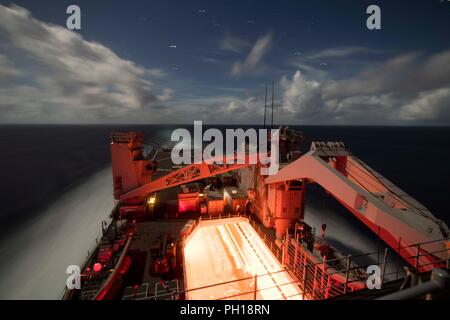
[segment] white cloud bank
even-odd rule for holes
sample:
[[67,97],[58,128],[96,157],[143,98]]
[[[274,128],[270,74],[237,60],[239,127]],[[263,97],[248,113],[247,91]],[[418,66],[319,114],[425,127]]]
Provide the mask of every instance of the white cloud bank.
[[295,117],[300,123],[331,124],[431,124],[450,125],[450,50],[425,57],[419,53],[404,54],[391,59],[380,65],[367,69],[348,79],[342,80],[323,79],[319,80],[307,80],[300,71],[296,72],[292,78],[283,77],[280,83],[282,90],[282,102],[281,113],[284,118]]
[[[200,97],[196,83],[175,90],[157,84],[167,79],[165,73],[158,69],[149,69],[118,56],[110,49],[98,43],[86,40],[80,35],[64,28],[37,20],[25,9],[15,6],[8,7],[0,5],[0,101],[0,123],[134,123],[191,123],[195,120],[202,120],[207,123],[247,123],[261,124],[264,110],[264,89],[261,85],[270,74],[265,60],[273,45],[274,34],[270,32],[258,38],[254,44],[228,36],[220,43],[221,49],[238,53],[249,50],[243,62],[236,60],[231,69],[233,86],[239,85],[237,77],[245,75],[259,75],[253,89],[221,95],[212,95],[204,91]],[[379,53],[363,47],[349,46],[326,49],[309,53],[296,64],[290,75],[282,77],[276,86],[276,123],[297,124],[411,124],[450,125],[450,50],[434,54],[412,53],[402,54],[383,63],[375,62],[365,65],[359,73],[335,80],[331,70],[318,70],[316,62],[322,59],[339,59],[339,64],[355,55]],[[170,80],[171,87],[178,82]]]
[[[35,120],[41,122],[97,122],[118,120],[125,114],[135,112],[141,116],[170,98],[173,93],[171,89],[157,89],[151,80],[165,75],[161,70],[146,69],[118,56],[110,49],[98,43],[86,40],[78,34],[62,27],[42,22],[36,19],[25,9],[15,6],[8,7],[0,5],[0,46],[3,52],[8,52],[8,56],[0,54],[0,122],[31,122]],[[20,67],[13,63],[14,59],[20,60]]]

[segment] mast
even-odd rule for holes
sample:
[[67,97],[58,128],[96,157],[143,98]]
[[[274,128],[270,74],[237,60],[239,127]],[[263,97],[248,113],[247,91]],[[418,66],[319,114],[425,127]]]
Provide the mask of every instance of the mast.
[[266,126],[266,117],[267,101],[267,84],[265,84],[265,96],[264,111],[264,129]]
[[273,128],[273,119],[274,103],[274,81],[272,81],[272,103],[271,110],[272,108],[271,117],[271,128]]

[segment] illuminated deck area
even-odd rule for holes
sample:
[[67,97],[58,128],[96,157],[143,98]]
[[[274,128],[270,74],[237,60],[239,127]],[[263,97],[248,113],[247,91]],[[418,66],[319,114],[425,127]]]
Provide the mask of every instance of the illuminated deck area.
[[194,300],[225,299],[249,299],[268,300],[291,299],[302,299],[302,294],[299,288],[294,284],[291,276],[283,270],[281,265],[250,224],[246,218],[231,218],[218,220],[202,221],[189,237],[186,242],[184,253],[185,282],[187,290],[186,298]]

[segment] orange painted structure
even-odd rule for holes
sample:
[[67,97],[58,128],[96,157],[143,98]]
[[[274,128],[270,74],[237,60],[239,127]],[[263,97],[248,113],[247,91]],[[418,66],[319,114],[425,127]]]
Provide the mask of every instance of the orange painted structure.
[[[342,142],[313,142],[310,151],[292,162],[284,165],[278,173],[268,177],[259,175],[260,164],[255,166],[258,216],[265,227],[274,227],[279,238],[283,236],[291,223],[303,218],[307,184],[316,182],[341,203],[354,215],[394,249],[401,247],[406,249],[398,251],[411,265],[421,265],[420,270],[425,271],[441,265],[448,257],[448,241],[438,239],[448,238],[450,232],[446,224],[435,218],[426,208],[360,160],[348,152]],[[193,164],[183,167],[155,180],[150,177],[156,170],[156,164],[142,158],[142,135],[138,133],[121,133],[112,135],[111,147],[113,162],[114,195],[120,202],[122,207],[145,206],[146,199],[155,192],[231,171],[251,166],[248,154],[242,163],[226,164],[231,159],[222,159],[223,164]],[[417,248],[418,252],[412,252],[412,244],[427,243]],[[410,257],[417,255],[418,262]],[[430,255],[430,251],[437,254]]]
[[[314,142],[309,152],[280,170],[277,174],[266,178],[265,183],[271,185],[278,185],[283,184],[287,181],[298,180],[309,183],[314,182],[320,185],[394,249],[411,245],[428,242],[415,250],[420,250],[419,263],[423,272],[442,265],[442,262],[449,258],[447,249],[448,241],[437,241],[449,237],[449,230],[445,223],[434,217],[426,208],[385,178],[348,152],[342,143],[332,143]],[[403,249],[400,253],[413,267],[418,262],[410,257],[417,254],[412,247]],[[435,255],[429,255],[430,252],[435,252]]]
[[239,217],[227,219],[207,220],[201,221],[192,233],[185,241],[184,252],[185,280],[187,289],[185,298],[194,300],[223,299],[247,299],[268,300],[291,299],[295,300],[302,299],[303,295],[287,271],[283,271],[283,267],[250,224],[246,218]]

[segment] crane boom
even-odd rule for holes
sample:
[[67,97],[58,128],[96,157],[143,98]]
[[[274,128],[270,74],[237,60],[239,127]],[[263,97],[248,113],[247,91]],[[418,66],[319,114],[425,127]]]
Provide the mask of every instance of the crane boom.
[[[448,240],[450,232],[446,224],[437,218],[425,207],[359,159],[348,152],[342,142],[313,142],[310,151],[291,163],[286,164],[278,173],[267,177],[261,176],[257,187],[262,192],[259,198],[262,222],[274,220],[277,234],[281,234],[290,221],[301,218],[304,205],[304,192],[286,189],[286,184],[293,181],[314,182],[321,186],[411,264],[425,265],[425,269],[430,268],[439,261],[447,261],[450,244]],[[126,205],[143,203],[150,194],[159,191],[256,164],[262,166],[256,160],[268,158],[265,154],[234,155],[217,158],[202,163],[187,165],[155,180],[149,181],[153,166],[141,157],[141,136],[127,133],[115,134],[111,145],[113,152],[113,168],[116,198]],[[284,212],[293,213],[287,216]],[[418,247],[413,245],[424,243]],[[435,255],[428,254],[436,251]]]
[[[152,193],[177,186],[203,179],[220,174],[239,169],[251,165],[253,162],[249,160],[254,157],[259,160],[258,155],[247,155],[241,159],[235,155],[231,157],[224,156],[221,160],[221,164],[217,164],[218,159],[214,159],[216,163],[207,163],[193,164],[185,166],[153,181],[152,181],[141,186],[120,196],[120,201],[128,201],[145,197]],[[226,164],[232,162],[232,164]]]
[[[399,188],[357,158],[348,153],[342,143],[332,143],[314,142],[309,152],[283,168],[276,174],[265,179],[265,184],[275,184],[298,179],[306,179],[317,183],[330,193],[351,212],[394,249],[426,242],[420,249],[426,252],[443,252],[438,254],[435,260],[448,259],[448,254],[446,248],[449,244],[444,238],[448,238],[449,230],[445,223],[434,217],[431,212]],[[409,262],[414,265],[417,247],[410,247],[398,251]],[[430,259],[429,255],[419,259]],[[421,260],[421,265],[425,264]]]

